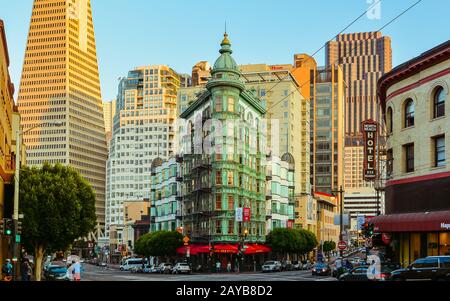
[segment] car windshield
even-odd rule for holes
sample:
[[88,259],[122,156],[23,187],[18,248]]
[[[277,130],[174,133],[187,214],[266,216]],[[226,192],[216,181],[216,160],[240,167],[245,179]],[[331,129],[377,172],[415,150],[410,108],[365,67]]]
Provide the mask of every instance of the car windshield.
[[180,266],[188,266],[188,264],[186,263],[179,263]]
[[317,264],[313,267],[321,269],[326,268],[327,268],[327,265],[323,264]]
[[266,264],[264,265],[272,265],[276,263],[273,261],[269,261],[264,263]]
[[59,266],[52,266],[54,267],[50,267],[49,270],[54,273],[65,273],[67,272],[67,268]]

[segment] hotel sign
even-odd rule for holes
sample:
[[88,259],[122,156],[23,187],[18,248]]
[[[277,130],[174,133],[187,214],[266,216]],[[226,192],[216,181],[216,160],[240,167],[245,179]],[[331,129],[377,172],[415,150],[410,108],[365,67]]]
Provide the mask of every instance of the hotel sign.
[[377,141],[378,127],[378,123],[372,120],[367,120],[362,123],[362,128],[364,140],[364,164],[363,177],[365,181],[375,181],[377,174],[377,162],[376,153]]

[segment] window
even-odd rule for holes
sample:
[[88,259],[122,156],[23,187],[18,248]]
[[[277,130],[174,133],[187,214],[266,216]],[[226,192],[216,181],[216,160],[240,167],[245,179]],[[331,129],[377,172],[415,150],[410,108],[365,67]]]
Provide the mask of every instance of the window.
[[217,211],[221,211],[222,209],[222,195],[218,194],[217,196],[216,194],[216,209]]
[[392,176],[393,172],[393,150],[391,149],[390,148],[387,152],[387,175],[388,177]]
[[415,112],[414,103],[412,99],[408,99],[405,104],[405,128],[406,128],[414,126],[414,118]]
[[221,171],[217,171],[216,174],[216,185],[222,185],[222,176]]
[[413,264],[413,268],[415,269],[428,268],[437,268],[438,266],[438,258],[425,258],[427,259],[422,259],[418,260]]
[[414,144],[409,144],[404,146],[405,154],[405,159],[406,157],[405,163],[406,167],[405,169],[407,173],[415,171],[414,170]]
[[435,138],[434,137],[435,152],[434,150],[435,156],[435,167],[438,167],[445,166],[446,157],[445,152],[445,136],[440,136]]
[[232,196],[228,196],[228,210],[234,210],[234,197]]
[[234,184],[234,178],[232,170],[231,172],[230,170],[227,174],[228,187],[229,186],[233,186]]
[[235,102],[234,98],[230,97],[229,99],[228,97],[228,111],[231,112],[235,112]]
[[393,112],[391,107],[389,107],[387,111],[386,121],[387,123],[387,130],[390,135],[393,131]]
[[216,112],[222,112],[222,98],[218,96],[217,98],[216,96],[216,103],[215,108]]
[[218,220],[216,222],[216,234],[221,234],[222,232],[221,226],[221,222],[222,221]]
[[443,87],[438,87],[435,92],[434,95],[434,118],[437,118],[445,115],[445,95]]
[[229,220],[228,223],[228,234],[234,234],[234,224],[233,220]]

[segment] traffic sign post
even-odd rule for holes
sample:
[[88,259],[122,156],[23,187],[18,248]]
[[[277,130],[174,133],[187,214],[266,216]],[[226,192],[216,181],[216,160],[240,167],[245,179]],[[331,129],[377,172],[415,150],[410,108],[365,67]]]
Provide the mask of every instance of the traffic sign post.
[[344,241],[340,241],[338,245],[338,249],[341,251],[345,251],[346,250],[348,246],[346,242]]

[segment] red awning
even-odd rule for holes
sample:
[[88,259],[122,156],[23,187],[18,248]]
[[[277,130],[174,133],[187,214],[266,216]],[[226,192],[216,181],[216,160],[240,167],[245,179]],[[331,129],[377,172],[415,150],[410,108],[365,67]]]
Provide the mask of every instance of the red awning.
[[218,244],[214,246],[214,252],[217,253],[222,253],[237,254],[238,252],[239,251],[237,246],[236,245],[226,244]]
[[450,231],[450,211],[437,211],[439,212],[419,213],[397,214],[374,217],[369,221],[374,224],[374,230],[377,232],[419,232],[442,231]]
[[268,247],[264,245],[254,244],[249,244],[248,243],[247,248],[244,252],[245,255],[259,254],[262,253],[269,253],[272,251],[271,248]]
[[[196,255],[202,253],[209,253],[209,246],[207,245],[201,245],[191,244],[190,246],[189,244],[190,254],[191,255]],[[186,254],[186,246],[183,246],[179,248],[178,247],[177,252],[178,254],[182,254],[182,255]]]

